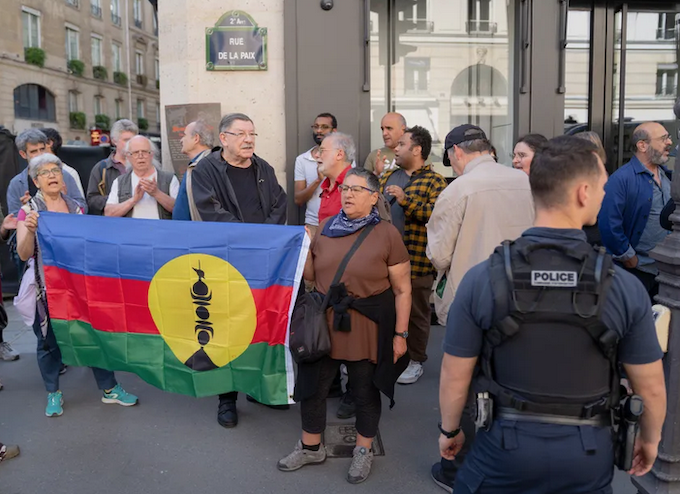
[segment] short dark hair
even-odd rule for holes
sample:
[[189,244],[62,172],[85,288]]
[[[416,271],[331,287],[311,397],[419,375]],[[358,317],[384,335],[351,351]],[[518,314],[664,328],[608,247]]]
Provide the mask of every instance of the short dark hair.
[[333,128],[337,129],[338,125],[336,117],[333,114],[326,112],[322,113],[321,113],[314,119],[323,118],[330,118],[332,121],[332,128]]
[[50,128],[43,128],[39,129],[47,136],[48,141],[53,141],[51,146],[53,155],[58,156],[59,150],[62,148],[63,140],[60,134],[56,129]]
[[548,139],[544,136],[540,134],[535,133],[533,134],[528,134],[523,136],[518,139],[517,143],[524,143],[536,153],[537,152],[548,143]]
[[421,147],[421,156],[423,160],[427,160],[431,151],[432,143],[432,139],[431,135],[429,131],[423,127],[416,125],[405,130],[404,133],[409,133],[411,136],[411,140],[414,145]]
[[529,176],[532,194],[536,205],[544,208],[548,208],[563,205],[566,199],[567,185],[575,179],[598,176],[602,172],[598,164],[597,147],[592,142],[572,136],[560,136],[549,140],[543,148],[534,155]]
[[631,136],[631,151],[637,154],[638,150],[637,143],[644,141],[648,141],[650,138],[650,133],[641,125],[636,127],[633,132]]

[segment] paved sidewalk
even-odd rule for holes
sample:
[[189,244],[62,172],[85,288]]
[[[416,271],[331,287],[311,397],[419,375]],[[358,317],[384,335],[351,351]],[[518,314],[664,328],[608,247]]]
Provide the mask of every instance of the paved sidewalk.
[[[30,329],[22,324],[17,313],[9,306],[10,325],[5,331],[5,337],[23,356],[16,362],[0,362],[0,379],[6,388],[0,392],[0,439],[7,443],[19,443],[22,456],[0,465],[0,494],[65,494],[270,493],[320,493],[329,494],[363,492],[390,493],[444,493],[429,477],[430,467],[437,458],[438,382],[443,327],[433,326],[426,371],[417,384],[397,387],[396,407],[390,411],[385,401],[380,429],[387,456],[376,458],[371,476],[364,484],[353,486],[344,481],[350,459],[328,459],[324,465],[306,467],[297,472],[283,473],[276,469],[276,461],[291,451],[300,434],[299,407],[294,405],[289,411],[277,411],[247,402],[242,394],[239,399],[240,424],[230,431],[216,423],[217,397],[198,399],[162,392],[130,374],[118,373],[118,379],[126,389],[140,397],[140,405],[129,408],[103,404],[90,369],[72,368],[60,379],[65,399],[64,416],[48,419],[44,413],[46,395],[35,359],[35,337]],[[617,472],[614,491],[618,494],[636,493],[626,476]],[[338,400],[329,400],[329,422],[338,422],[334,415]]]

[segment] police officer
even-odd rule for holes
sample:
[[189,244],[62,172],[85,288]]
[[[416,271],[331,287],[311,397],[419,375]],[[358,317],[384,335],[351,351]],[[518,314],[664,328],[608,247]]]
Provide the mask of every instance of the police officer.
[[[458,429],[475,368],[479,367],[472,388],[482,399],[477,401],[494,416],[481,428],[456,479],[454,493],[610,493],[615,463],[610,410],[618,402],[619,388],[618,365],[622,363],[634,392],[645,401],[630,473],[639,476],[650,470],[656,457],[666,408],[666,399],[661,352],[655,332],[653,318],[644,287],[633,275],[613,265],[610,257],[589,247],[581,227],[594,224],[603,199],[607,173],[592,144],[573,137],[564,136],[553,139],[533,160],[530,179],[536,211],[535,225],[514,242],[505,242],[488,260],[474,267],[464,276],[449,312],[440,385],[440,451],[443,458],[453,460],[465,442],[465,434]],[[494,403],[485,408],[486,396]]]

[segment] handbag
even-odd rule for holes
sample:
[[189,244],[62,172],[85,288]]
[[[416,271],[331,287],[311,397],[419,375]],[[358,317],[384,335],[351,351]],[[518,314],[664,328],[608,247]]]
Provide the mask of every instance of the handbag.
[[[326,311],[329,303],[331,288],[323,298],[320,293],[315,291],[302,294],[298,299],[292,314],[290,330],[289,347],[294,361],[299,364],[316,362],[324,356],[329,354],[331,349],[330,333],[326,316]],[[340,280],[351,258],[376,225],[372,224],[365,227],[341,262],[330,286],[335,286]]]
[[24,323],[28,326],[32,326],[34,322],[36,311],[37,295],[37,291],[34,266],[33,267],[34,259],[30,258],[26,264],[26,269],[22,278],[18,294],[13,300],[13,304],[19,313]]

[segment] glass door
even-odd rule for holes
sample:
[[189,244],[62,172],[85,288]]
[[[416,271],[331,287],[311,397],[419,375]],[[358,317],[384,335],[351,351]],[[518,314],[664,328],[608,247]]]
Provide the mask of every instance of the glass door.
[[483,128],[496,148],[499,161],[509,165],[513,142],[512,78],[515,0],[370,0],[370,47],[371,145],[374,150],[383,146],[380,122],[384,114],[391,111],[401,113],[409,126],[418,125],[428,128],[433,138],[432,160],[436,170],[446,176],[452,176],[452,170],[441,165],[445,135],[455,126],[470,122]]

